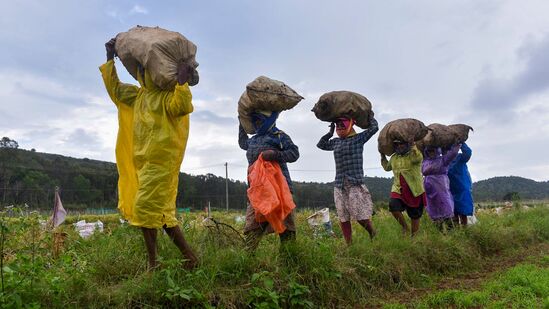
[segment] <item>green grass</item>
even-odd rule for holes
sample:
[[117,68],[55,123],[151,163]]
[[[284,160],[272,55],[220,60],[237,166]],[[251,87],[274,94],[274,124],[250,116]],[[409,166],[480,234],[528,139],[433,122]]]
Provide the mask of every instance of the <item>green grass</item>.
[[[501,273],[494,278],[483,284],[481,288],[475,291],[469,291],[453,289],[433,293],[410,307],[417,308],[501,308],[549,308],[549,268],[530,264],[521,264]],[[386,305],[385,308],[399,308],[399,304]],[[549,256],[545,256],[546,260]]]
[[[247,254],[242,248],[221,243],[205,229],[196,213],[185,214],[182,220],[186,236],[201,260],[201,267],[191,272],[181,269],[180,254],[165,235],[159,237],[160,270],[153,273],[146,272],[146,256],[141,233],[138,229],[121,224],[112,216],[98,216],[89,219],[105,218],[105,231],[83,241],[68,224],[62,228],[67,234],[64,252],[57,258],[53,258],[51,234],[41,231],[34,216],[2,221],[5,228],[4,262],[4,291],[1,296],[2,307],[89,307],[93,308],[116,307],[203,307],[240,308],[248,306],[262,308],[364,307],[388,302],[392,294],[412,288],[431,288],[442,278],[477,271],[499,258],[519,254],[530,246],[549,242],[549,213],[544,206],[529,211],[513,210],[499,216],[487,214],[479,216],[479,224],[443,236],[425,217],[419,235],[413,239],[402,236],[396,222],[385,210],[374,216],[374,224],[379,233],[372,243],[360,225],[354,225],[353,246],[347,247],[341,238],[315,239],[305,220],[307,213],[298,213],[298,240],[283,250],[279,250],[279,241],[274,235],[266,236],[254,255]],[[497,298],[486,298],[494,292],[440,292],[417,306],[444,306],[461,304],[494,303],[506,300],[519,306],[521,301],[547,299],[543,287],[548,281],[536,281],[527,275],[539,272],[533,265],[520,267],[512,274],[516,280],[503,281],[513,292],[498,294]],[[214,213],[217,218],[232,224],[236,214]],[[524,272],[532,286],[524,287],[517,276]],[[495,285],[485,291],[505,290]],[[402,308],[395,303],[391,308]]]

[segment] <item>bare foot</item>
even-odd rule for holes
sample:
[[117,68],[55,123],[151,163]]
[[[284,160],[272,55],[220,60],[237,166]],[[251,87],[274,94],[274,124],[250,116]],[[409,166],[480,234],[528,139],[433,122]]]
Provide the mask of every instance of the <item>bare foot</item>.
[[160,267],[159,263],[155,262],[153,263],[149,262],[147,270],[147,272],[154,272],[160,268],[159,265]]
[[199,263],[198,264],[198,260],[196,257],[192,257],[192,258],[184,260],[183,268],[187,270],[191,270],[197,268]]
[[372,232],[370,234],[370,240],[373,240],[377,234],[377,231],[376,230],[372,230]]

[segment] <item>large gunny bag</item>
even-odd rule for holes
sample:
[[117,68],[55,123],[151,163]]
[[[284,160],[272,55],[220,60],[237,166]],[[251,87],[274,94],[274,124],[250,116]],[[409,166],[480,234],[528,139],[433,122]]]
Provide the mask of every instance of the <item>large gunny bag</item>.
[[410,140],[419,141],[424,138],[428,131],[428,129],[423,122],[416,119],[406,118],[408,119],[400,119],[392,121],[386,124],[380,132],[378,139],[378,148],[379,152],[389,156],[394,153],[393,140],[409,141]]
[[421,140],[422,148],[426,146],[433,147],[447,148],[455,144],[458,139],[458,135],[456,131],[451,129],[450,127],[442,124],[435,123],[428,125],[429,131],[425,137]]
[[469,135],[469,131],[474,131],[472,127],[468,125],[464,124],[454,124],[447,126],[454,131],[455,131],[458,137],[461,142],[465,142],[468,138]]
[[251,114],[256,111],[272,111],[279,112],[293,108],[303,99],[298,93],[281,81],[274,80],[264,76],[260,76],[246,86],[246,90],[239,99],[238,106],[238,113],[240,122],[248,134],[255,134],[255,129],[252,123]]
[[370,115],[373,115],[372,106],[371,102],[367,98],[360,94],[349,91],[335,91],[323,94],[315,105],[312,110],[317,118],[322,121],[333,122],[338,118],[343,117],[355,119],[356,125],[364,129],[368,128],[369,124]]
[[195,59],[197,48],[195,44],[190,41],[178,32],[169,31],[158,27],[151,27],[137,26],[126,32],[119,33],[116,37],[115,49],[118,56],[130,74],[137,80],[137,76],[138,64],[141,64],[149,73],[154,83],[162,89],[167,90],[173,89],[177,81],[177,68],[180,63],[186,63],[194,69],[199,65]]

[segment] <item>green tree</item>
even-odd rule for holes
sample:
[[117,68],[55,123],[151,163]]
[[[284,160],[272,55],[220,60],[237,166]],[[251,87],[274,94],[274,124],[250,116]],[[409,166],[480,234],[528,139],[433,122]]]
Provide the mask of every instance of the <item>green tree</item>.
[[73,178],[73,186],[72,190],[74,191],[74,197],[76,202],[84,204],[89,204],[95,201],[99,197],[100,192],[93,187],[89,179],[80,174]]
[[0,141],[0,148],[9,148],[16,149],[20,146],[18,144],[15,140],[13,140],[8,137],[3,137]]

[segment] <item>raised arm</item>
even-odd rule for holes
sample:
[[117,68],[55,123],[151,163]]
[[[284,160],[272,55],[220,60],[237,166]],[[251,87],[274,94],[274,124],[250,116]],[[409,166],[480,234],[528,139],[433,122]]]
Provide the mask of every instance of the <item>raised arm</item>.
[[418,149],[416,145],[413,145],[410,151],[410,159],[412,164],[421,164],[423,160],[423,156],[419,150]]
[[166,101],[165,106],[167,111],[170,116],[175,117],[183,116],[189,114],[193,112],[194,108],[192,104],[192,95],[189,87],[187,83],[183,84],[184,85],[177,84],[172,94],[166,97]]
[[467,163],[470,159],[472,155],[472,150],[470,149],[466,143],[462,143],[461,148],[462,154],[460,157],[460,161],[463,163]]
[[239,125],[239,136],[238,140],[239,146],[242,150],[247,150],[248,148],[248,139],[249,139],[248,135],[240,123]]
[[457,156],[460,148],[461,146],[460,144],[456,144],[452,146],[452,147],[447,153],[442,156],[442,159],[444,166],[449,166],[452,162]]
[[380,153],[381,159],[381,164],[384,170],[387,171],[391,171],[392,169],[391,163],[386,157],[384,154]]
[[172,95],[167,97],[166,108],[168,113],[173,117],[183,116],[189,114],[193,112],[194,108],[192,104],[192,95],[188,83],[192,73],[193,68],[185,63],[181,63],[178,67],[177,86],[176,84],[175,89]]
[[330,130],[328,133],[321,137],[321,138],[317,144],[317,147],[322,150],[331,151],[335,150],[334,149],[334,141],[330,139],[333,135],[335,129],[335,125],[333,122],[330,126]]
[[114,49],[115,39],[112,39],[105,44],[107,52],[107,62],[99,67],[107,91],[111,99],[116,105],[123,104],[130,106],[132,106],[136,99],[140,87],[130,84],[121,83],[118,77],[114,63],[114,56],[115,54]]
[[362,143],[366,143],[379,129],[377,120],[372,116],[369,121],[369,127],[363,131],[358,134],[358,136]]

